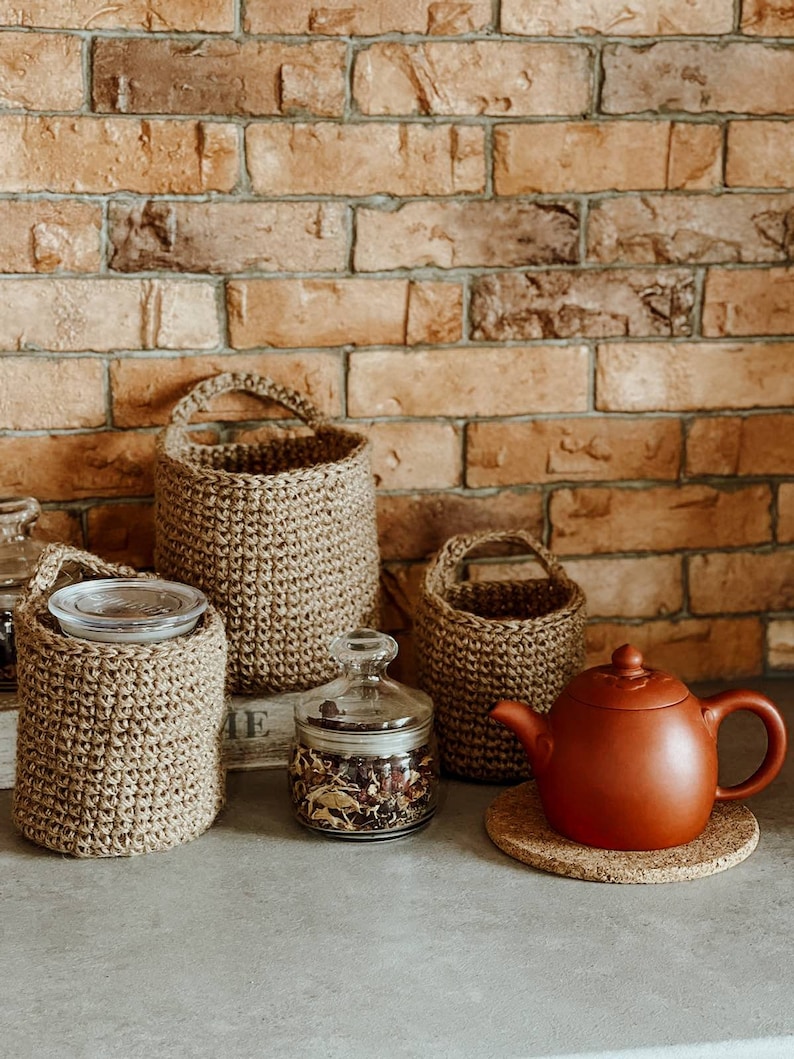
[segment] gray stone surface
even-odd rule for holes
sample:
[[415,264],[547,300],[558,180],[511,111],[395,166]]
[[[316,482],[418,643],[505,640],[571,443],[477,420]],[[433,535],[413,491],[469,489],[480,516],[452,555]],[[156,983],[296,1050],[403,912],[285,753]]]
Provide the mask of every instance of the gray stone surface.
[[[624,886],[575,881],[533,870],[505,856],[488,840],[483,823],[484,810],[501,788],[445,781],[439,814],[425,830],[403,840],[357,844],[313,836],[293,822],[281,770],[231,774],[226,810],[211,831],[185,847],[129,860],[77,861],[40,850],[15,835],[10,820],[10,791],[0,794],[3,986],[0,992],[1,1055],[16,1059],[89,1059],[151,1057],[442,1057],[452,1059],[606,1055],[637,1059],[788,1059],[794,1054],[793,958],[791,898],[793,762],[790,758],[782,777],[749,802],[762,834],[757,851],[735,868],[699,881],[651,886]],[[740,715],[727,720],[721,739],[724,783],[735,782],[754,768],[764,745],[757,721]],[[753,683],[783,705],[794,721],[794,680]]]

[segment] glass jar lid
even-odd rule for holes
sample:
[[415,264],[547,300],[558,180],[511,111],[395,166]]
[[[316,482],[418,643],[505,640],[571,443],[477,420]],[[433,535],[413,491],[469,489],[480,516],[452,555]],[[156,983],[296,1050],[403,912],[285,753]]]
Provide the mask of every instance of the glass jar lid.
[[9,497],[0,499],[0,590],[15,593],[30,579],[44,545],[40,542],[32,540],[30,534],[41,512],[39,502],[34,497]]
[[344,669],[341,675],[328,683],[296,696],[295,719],[300,736],[312,746],[329,749],[345,747],[363,752],[395,752],[416,745],[429,736],[433,712],[431,699],[423,692],[395,681],[386,675],[386,667],[397,655],[398,645],[390,635],[367,628],[360,628],[339,636],[331,643],[331,653]]
[[48,607],[65,633],[72,636],[104,642],[153,642],[179,636],[191,631],[208,605],[207,597],[200,590],[177,582],[155,579],[102,578],[73,584],[57,590],[48,600]]

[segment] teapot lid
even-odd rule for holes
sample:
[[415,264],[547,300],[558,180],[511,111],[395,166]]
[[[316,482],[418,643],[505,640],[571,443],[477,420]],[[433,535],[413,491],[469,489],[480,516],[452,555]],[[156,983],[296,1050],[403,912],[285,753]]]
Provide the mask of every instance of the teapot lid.
[[566,689],[566,693],[584,704],[611,709],[640,710],[654,709],[676,704],[689,696],[689,691],[685,684],[670,674],[645,667],[641,652],[630,644],[624,644],[613,652],[611,665],[598,666],[587,670],[573,679]]

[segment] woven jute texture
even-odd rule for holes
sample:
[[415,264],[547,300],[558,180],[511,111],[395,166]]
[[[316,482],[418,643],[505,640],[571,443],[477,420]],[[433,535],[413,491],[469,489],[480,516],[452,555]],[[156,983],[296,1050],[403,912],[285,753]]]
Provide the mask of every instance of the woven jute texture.
[[[202,589],[224,616],[229,647],[228,689],[240,693],[297,691],[331,680],[337,671],[328,649],[334,636],[359,626],[378,625],[379,557],[375,512],[375,491],[366,437],[330,424],[303,396],[257,375],[225,373],[199,384],[172,410],[171,421],[158,438],[156,462],[156,567],[162,574]],[[205,410],[214,396],[239,389],[279,403],[313,429],[309,436],[280,436],[257,443],[200,444],[190,438],[186,425],[197,411]]]
[[13,818],[21,833],[36,844],[79,857],[124,856],[164,850],[197,837],[211,825],[224,802],[225,774],[222,762],[222,729],[225,717],[225,637],[221,617],[210,607],[192,633],[152,644],[108,644],[65,636],[47,610],[46,599],[64,563],[71,563],[89,574],[106,577],[136,576],[135,572],[66,546],[52,545],[43,551],[33,576],[16,607],[19,712]]
[[[502,698],[518,699],[545,713],[571,678],[583,668],[584,660],[585,597],[578,585],[569,578],[556,558],[528,533],[520,529],[451,537],[431,562],[423,582],[416,611],[414,629],[419,685],[433,698],[441,764],[446,773],[464,779],[495,782],[513,781],[530,775],[527,758],[513,733],[489,717],[489,710]],[[486,547],[503,550],[506,545],[534,554],[548,576],[517,581],[459,581],[459,567],[471,553],[483,554]]]

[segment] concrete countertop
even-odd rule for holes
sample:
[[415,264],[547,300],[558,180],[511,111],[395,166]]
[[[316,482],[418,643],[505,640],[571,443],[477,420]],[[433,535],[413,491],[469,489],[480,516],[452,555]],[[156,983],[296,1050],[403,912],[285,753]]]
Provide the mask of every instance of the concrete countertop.
[[[292,820],[283,769],[229,774],[227,808],[208,834],[168,852],[129,859],[78,861],[36,848],[15,834],[10,821],[11,791],[0,793],[0,872],[3,984],[0,993],[0,1055],[13,1059],[336,1057],[363,1059],[519,1057],[620,1055],[637,1059],[790,1059],[794,1057],[793,754],[771,788],[748,801],[761,826],[760,846],[743,864],[703,880],[659,885],[612,885],[570,880],[530,869],[501,853],[484,833],[483,812],[501,787],[444,781],[440,809],[427,829],[392,842],[350,843],[309,834]],[[735,782],[754,769],[764,749],[760,722],[740,714],[726,721],[721,736],[722,782]],[[771,695],[794,723],[794,681],[744,682]]]

